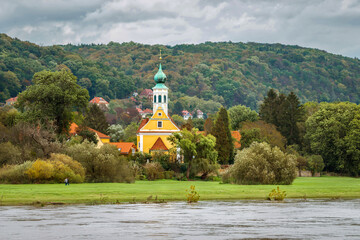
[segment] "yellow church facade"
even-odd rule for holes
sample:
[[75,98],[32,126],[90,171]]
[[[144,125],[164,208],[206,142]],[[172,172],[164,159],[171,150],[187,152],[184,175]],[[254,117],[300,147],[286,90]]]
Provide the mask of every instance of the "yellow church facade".
[[181,130],[179,128],[169,116],[168,111],[168,89],[165,85],[166,77],[162,70],[161,64],[160,62],[159,70],[154,77],[156,84],[153,88],[153,114],[151,118],[143,119],[138,129],[137,134],[137,139],[138,147],[139,151],[144,153],[163,152],[167,152],[172,146],[171,142],[169,142],[167,138],[173,133]]

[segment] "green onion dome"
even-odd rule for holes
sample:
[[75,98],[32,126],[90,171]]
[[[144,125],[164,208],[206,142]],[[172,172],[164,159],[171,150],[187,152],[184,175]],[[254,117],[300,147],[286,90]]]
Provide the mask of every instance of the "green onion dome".
[[154,77],[155,82],[158,83],[165,83],[166,79],[166,75],[165,74],[162,70],[161,63],[160,63],[158,72],[156,74]]

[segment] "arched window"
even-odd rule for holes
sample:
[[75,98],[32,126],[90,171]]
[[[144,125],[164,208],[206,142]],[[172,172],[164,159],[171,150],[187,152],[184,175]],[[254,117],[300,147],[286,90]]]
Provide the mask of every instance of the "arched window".
[[158,95],[158,102],[161,103],[161,95]]
[[154,95],[154,103],[156,103],[156,95]]
[[164,103],[166,103],[166,95],[164,95]]

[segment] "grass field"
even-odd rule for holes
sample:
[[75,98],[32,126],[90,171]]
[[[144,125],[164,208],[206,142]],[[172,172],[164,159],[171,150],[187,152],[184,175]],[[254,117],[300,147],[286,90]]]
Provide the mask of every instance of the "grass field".
[[[157,181],[138,181],[134,184],[118,183],[95,183],[73,184],[66,186],[63,184],[21,184],[17,185],[7,184],[0,184],[0,205],[18,205],[59,203],[72,204],[77,204],[81,203],[88,204],[113,203],[120,202],[130,202],[134,200],[137,202],[144,202],[148,196],[152,195],[154,200],[156,194],[160,200],[171,201],[185,201],[186,189],[189,189],[190,185],[195,185],[200,195],[200,200],[226,200],[249,199],[264,199],[272,189],[277,186],[271,185],[243,185],[221,184],[217,182],[189,181],[161,180]],[[279,189],[287,191],[287,198],[360,198],[360,178],[338,177],[328,177],[308,178],[302,177],[295,180],[292,185],[281,185]]]

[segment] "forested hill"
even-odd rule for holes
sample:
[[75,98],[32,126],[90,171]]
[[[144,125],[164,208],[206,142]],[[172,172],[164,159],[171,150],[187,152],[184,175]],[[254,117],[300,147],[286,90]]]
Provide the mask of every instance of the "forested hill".
[[140,91],[145,88],[150,88],[154,86],[153,77],[157,70],[159,59],[159,49],[162,49],[163,59],[163,69],[168,78],[167,85],[172,91],[171,100],[187,95],[220,102],[229,107],[240,103],[255,109],[258,102],[262,100],[268,89],[274,88],[284,93],[295,92],[303,102],[310,101],[348,101],[360,103],[360,60],[332,54],[320,50],[279,44],[241,43],[224,42],[169,46],[159,45],[147,45],[130,42],[121,44],[112,42],[106,45],[73,45],[42,47],[0,34],[0,102],[9,97],[13,97],[27,85],[31,84],[32,74],[45,69],[54,70],[68,67],[78,78],[79,84],[88,89],[91,97],[95,95],[111,99],[129,97],[133,91]]

